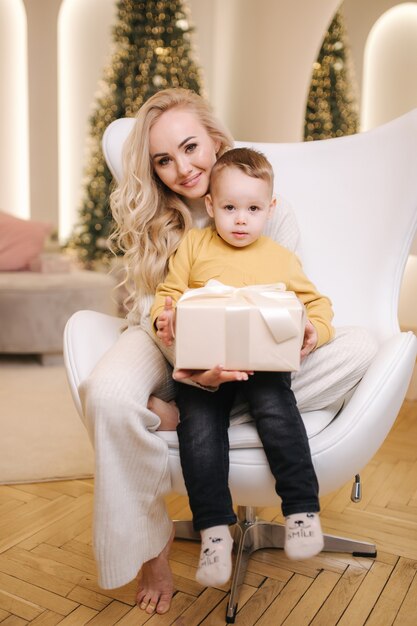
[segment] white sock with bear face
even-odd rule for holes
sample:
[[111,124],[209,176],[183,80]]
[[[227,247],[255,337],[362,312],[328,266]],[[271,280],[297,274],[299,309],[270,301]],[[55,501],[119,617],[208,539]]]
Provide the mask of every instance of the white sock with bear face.
[[320,520],[318,513],[298,513],[290,515],[285,518],[285,541],[284,550],[289,559],[296,560],[301,560],[310,558],[316,555],[323,549],[324,543]]
[[233,540],[227,525],[222,525],[205,529],[201,531],[201,548],[199,566],[196,575],[196,581],[205,586],[216,586],[225,584],[230,579],[232,568],[232,561],[231,554],[233,546]]

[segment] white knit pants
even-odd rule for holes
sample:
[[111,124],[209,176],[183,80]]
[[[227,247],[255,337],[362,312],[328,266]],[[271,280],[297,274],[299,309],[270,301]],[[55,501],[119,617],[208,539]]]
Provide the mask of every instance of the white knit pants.
[[[103,357],[80,389],[87,429],[95,449],[96,468],[95,477],[94,548],[99,573],[99,584],[104,588],[114,588],[125,584],[136,576],[143,563],[159,554],[168,541],[172,526],[164,506],[163,497],[170,489],[167,445],[152,432],[159,426],[159,418],[146,408],[149,396],[153,393],[166,400],[173,398],[173,387],[170,366],[150,337],[138,326],[132,326],[122,334],[114,346]],[[300,370],[293,378],[293,388],[301,412],[325,407],[344,396],[362,377],[376,351],[376,343],[365,330],[351,327],[337,330],[335,339],[307,357]]]

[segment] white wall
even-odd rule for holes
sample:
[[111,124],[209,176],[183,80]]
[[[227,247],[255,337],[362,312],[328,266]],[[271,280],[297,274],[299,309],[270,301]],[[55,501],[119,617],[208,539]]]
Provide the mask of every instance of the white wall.
[[364,63],[362,109],[362,129],[367,130],[378,126],[407,112],[417,106],[417,3],[411,2],[401,4],[390,9],[380,17],[373,27],[369,34],[365,48]]
[[114,23],[116,6],[114,0],[63,0],[58,18],[58,62],[59,68],[58,79],[59,155],[59,214],[60,234],[62,239],[67,239],[71,233],[72,227],[78,216],[78,209],[81,205],[83,172],[86,162],[86,139],[89,129],[89,118],[104,66],[110,59],[111,28]]
[[0,209],[22,217],[29,217],[29,162],[28,121],[27,66],[26,33],[26,17],[22,0],[0,0],[0,156]]
[[367,39],[372,28],[377,20],[388,10],[401,3],[397,0],[344,0],[342,6],[352,54],[359,90],[362,91],[364,54]]
[[416,54],[417,36],[415,17],[417,10],[417,2],[400,2],[393,0],[343,0],[343,9],[359,88],[362,95],[361,102],[362,131],[384,123],[400,115],[417,106],[417,58]]
[[207,23],[211,32],[211,47],[205,37],[201,42],[200,58],[206,70],[209,96],[217,112],[238,139],[266,141],[298,141],[302,139],[307,95],[311,79],[312,64],[316,58],[329,23],[338,7],[340,0],[323,0],[319,3],[313,3],[307,0],[280,1],[270,0],[216,0],[191,0],[190,4],[198,33],[205,32]]
[[61,0],[23,0],[27,18],[27,49],[28,71],[29,107],[30,197],[30,213],[32,218],[51,222],[58,226],[58,120],[57,91],[57,19]]

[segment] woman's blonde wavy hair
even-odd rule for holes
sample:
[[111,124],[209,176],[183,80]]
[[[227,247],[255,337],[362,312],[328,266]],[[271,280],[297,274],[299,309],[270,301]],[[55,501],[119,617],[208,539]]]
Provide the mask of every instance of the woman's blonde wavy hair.
[[177,248],[181,240],[192,224],[192,217],[189,209],[181,198],[164,185],[154,171],[150,158],[149,137],[151,128],[163,113],[176,107],[189,109],[195,114],[212,139],[221,144],[216,157],[221,156],[227,149],[233,146],[233,139],[231,135],[214,116],[209,103],[196,93],[182,88],[173,88],[160,91],[155,94],[144,103],[138,112],[134,126],[125,143],[123,150],[123,176],[110,197],[111,209],[116,225],[112,238],[113,248],[120,248],[124,254],[126,275],[123,282],[130,293],[125,303],[133,315],[140,318],[143,312],[143,297],[154,293],[158,284],[164,280],[167,271],[168,259]]

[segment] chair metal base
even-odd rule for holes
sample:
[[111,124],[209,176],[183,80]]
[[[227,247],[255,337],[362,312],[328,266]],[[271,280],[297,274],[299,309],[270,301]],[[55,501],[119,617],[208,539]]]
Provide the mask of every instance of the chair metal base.
[[[238,520],[233,530],[234,540],[235,562],[231,583],[230,594],[226,612],[226,623],[234,623],[237,611],[240,588],[244,581],[249,558],[254,551],[265,548],[284,548],[285,529],[282,524],[257,519],[254,507],[238,507]],[[376,545],[367,542],[363,542],[341,537],[324,534],[324,551],[349,553],[355,556],[376,558]],[[176,538],[191,540],[199,540],[200,534],[193,530],[191,521],[174,521]]]

